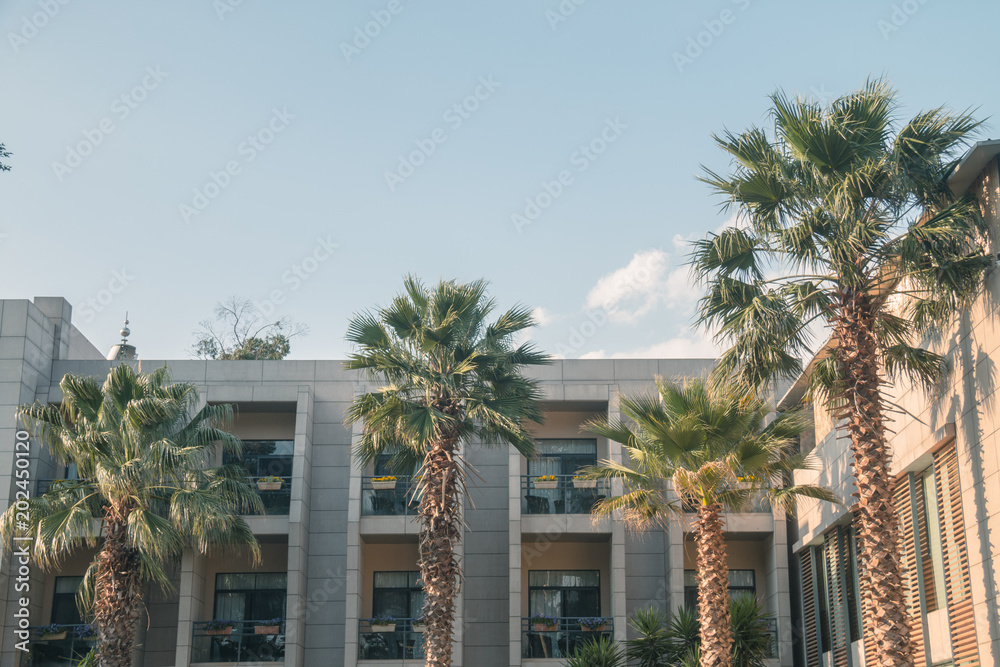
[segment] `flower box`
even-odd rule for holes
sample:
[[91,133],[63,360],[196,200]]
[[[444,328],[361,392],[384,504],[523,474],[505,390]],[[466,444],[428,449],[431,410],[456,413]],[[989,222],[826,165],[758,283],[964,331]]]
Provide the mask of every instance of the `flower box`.
[[575,488],[582,489],[595,489],[597,481],[596,479],[574,479],[573,482]]
[[67,637],[67,631],[64,630],[60,632],[54,633],[48,633],[40,635],[39,639],[43,641],[53,641],[62,640]]
[[556,625],[549,625],[541,623],[534,623],[532,626],[533,631],[538,632],[548,632],[555,631],[557,627]]
[[233,630],[233,626],[230,626],[222,628],[205,630],[205,634],[211,636],[227,636],[231,634]]
[[413,631],[419,633],[423,633],[426,628],[426,623],[413,623],[412,626]]
[[602,625],[591,627],[585,625],[581,625],[581,629],[585,632],[604,632],[606,625],[602,623]]
[[556,489],[558,486],[558,480],[537,481],[537,479],[534,483],[534,488],[539,489]]
[[370,629],[374,632],[379,633],[388,633],[395,632],[396,624],[372,624]]
[[271,491],[280,490],[282,486],[282,481],[270,481],[266,482],[262,481],[258,481],[257,486],[258,490],[265,491]]
[[396,484],[395,479],[390,481],[373,481],[372,484],[373,489],[380,490],[391,490],[395,488]]
[[279,630],[279,625],[257,625],[254,629],[256,635],[267,635],[278,634]]

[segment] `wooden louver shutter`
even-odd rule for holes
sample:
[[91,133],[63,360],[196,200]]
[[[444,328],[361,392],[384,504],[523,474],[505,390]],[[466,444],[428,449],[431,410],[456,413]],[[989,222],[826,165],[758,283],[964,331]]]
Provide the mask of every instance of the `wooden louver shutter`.
[[842,555],[842,551],[838,537],[839,529],[835,529],[825,534],[824,551],[826,560],[827,580],[827,586],[829,594],[829,612],[831,635],[831,647],[834,667],[848,667],[848,631],[845,610],[846,601],[845,597]]
[[808,547],[800,555],[800,566],[802,601],[804,613],[803,624],[807,667],[821,667],[818,642],[816,618],[817,613],[816,604],[816,593],[814,588],[812,554],[812,548]]
[[969,569],[969,557],[966,542],[956,446],[954,443],[934,454],[937,499],[940,519],[945,585],[952,645],[954,667],[980,667],[971,589],[971,579]]

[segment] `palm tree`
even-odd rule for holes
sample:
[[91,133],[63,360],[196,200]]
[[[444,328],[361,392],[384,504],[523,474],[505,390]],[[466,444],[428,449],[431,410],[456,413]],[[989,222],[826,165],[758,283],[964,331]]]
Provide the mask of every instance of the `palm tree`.
[[722,357],[719,372],[754,388],[780,376],[793,377],[802,371],[799,357],[810,350],[810,326],[824,326],[831,335],[824,351],[816,356],[810,378],[851,440],[858,500],[854,513],[859,533],[859,564],[866,645],[882,667],[913,665],[898,548],[897,520],[892,501],[891,453],[886,440],[887,413],[881,386],[902,379],[931,385],[942,370],[942,357],[922,347],[919,334],[944,322],[976,294],[991,260],[983,253],[985,229],[977,202],[969,195],[955,199],[946,181],[957,165],[957,156],[980,124],[969,115],[940,108],[918,114],[897,130],[895,93],[883,81],[871,81],[862,89],[823,106],[777,93],[773,97],[774,139],[758,128],[714,137],[735,162],[732,174],[723,177],[707,170],[704,179],[737,210],[739,224],[698,242],[691,261],[709,289],[700,306],[700,321],[730,347]]
[[141,614],[143,590],[149,581],[169,590],[168,566],[178,560],[187,545],[205,554],[213,547],[245,549],[259,562],[259,545],[240,514],[263,510],[259,497],[246,483],[241,466],[211,467],[220,442],[224,452],[237,455],[243,451],[240,439],[220,428],[232,419],[232,406],[210,405],[198,409],[198,389],[192,384],[170,384],[166,367],[142,375],[124,363],[112,368],[102,386],[95,378],[67,375],[59,382],[63,397],[60,405],[24,405],[18,410],[19,419],[61,465],[76,464],[79,479],[53,483],[45,494],[30,500],[28,528],[18,524],[23,519],[15,504],[0,516],[0,535],[7,550],[14,535],[31,536],[31,559],[45,570],[55,570],[69,556],[84,548],[98,550],[85,575],[78,597],[81,608],[91,608],[96,628],[95,664],[101,667],[130,667],[135,633]]
[[[734,384],[689,380],[681,386],[658,379],[658,395],[620,396],[620,409],[627,421],[592,420],[584,428],[622,444],[628,458],[623,464],[607,459],[585,471],[586,477],[622,480],[624,493],[598,502],[594,511],[599,515],[619,512],[628,527],[639,531],[653,524],[663,524],[686,508],[695,510],[694,528],[697,556],[698,605],[700,618],[701,667],[729,667],[732,663],[728,575],[723,511],[742,511],[761,497],[790,512],[797,496],[838,502],[829,490],[810,485],[787,485],[790,473],[811,467],[813,460],[798,451],[797,436],[808,428],[809,420],[802,411],[786,411],[765,425],[770,412],[765,403]],[[668,480],[682,501],[671,501],[665,484]]]
[[386,308],[357,315],[350,324],[346,339],[358,347],[344,366],[363,371],[384,387],[357,397],[348,412],[348,422],[363,421],[363,430],[354,454],[364,466],[389,453],[392,465],[398,470],[421,466],[416,492],[420,497],[419,566],[426,596],[424,606],[426,665],[437,667],[451,666],[454,604],[459,589],[460,569],[453,550],[462,538],[461,495],[465,490],[466,470],[461,446],[475,440],[487,446],[511,446],[527,457],[534,455],[533,443],[524,422],[542,420],[538,383],[521,375],[522,367],[547,363],[549,359],[530,344],[514,345],[515,336],[534,325],[529,310],[517,306],[487,324],[495,303],[486,297],[486,282],[442,282],[429,290],[413,277],[406,278],[404,292]]

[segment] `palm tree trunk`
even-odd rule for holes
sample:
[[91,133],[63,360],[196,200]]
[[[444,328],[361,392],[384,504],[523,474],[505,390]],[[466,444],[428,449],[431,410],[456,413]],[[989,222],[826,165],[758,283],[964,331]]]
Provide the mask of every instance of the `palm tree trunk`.
[[732,667],[731,653],[733,640],[730,617],[730,600],[728,592],[728,566],[722,519],[722,506],[717,503],[699,506],[695,523],[696,527],[698,597],[698,607],[700,626],[701,667]]
[[838,341],[836,352],[840,383],[834,395],[844,402],[834,417],[847,420],[846,427],[851,439],[854,473],[858,499],[855,515],[858,526],[859,550],[858,567],[863,608],[864,641],[868,646],[867,654],[877,656],[877,664],[868,667],[913,667],[913,661],[903,579],[899,559],[898,519],[892,498],[891,453],[886,437],[886,417],[881,395],[881,379],[878,366],[878,343],[874,334],[873,304],[866,294],[847,294],[843,299],[835,330]]
[[424,636],[427,667],[451,667],[455,601],[459,592],[460,570],[454,548],[461,538],[461,523],[459,485],[460,467],[455,457],[457,444],[457,438],[449,438],[438,442],[425,456],[423,474],[423,494],[420,504],[419,565],[425,592],[424,614],[426,623]]
[[95,654],[97,667],[128,667],[132,665],[135,635],[140,617],[141,583],[140,565],[138,555],[127,543],[125,526],[121,522],[107,523],[103,545],[99,554],[95,585],[94,620],[97,630]]

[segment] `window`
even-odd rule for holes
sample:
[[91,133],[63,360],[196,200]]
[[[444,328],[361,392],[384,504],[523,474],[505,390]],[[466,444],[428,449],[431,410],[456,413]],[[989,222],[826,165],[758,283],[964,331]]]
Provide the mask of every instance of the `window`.
[[391,616],[396,619],[415,618],[422,617],[425,595],[419,573],[414,571],[403,571],[401,572],[374,572],[373,582],[372,616]]
[[293,445],[293,440],[244,440],[244,451],[241,459],[228,454],[224,455],[224,464],[239,463],[245,467],[251,477],[275,476],[280,477],[292,477]]
[[275,618],[285,618],[287,579],[286,573],[231,573],[216,575],[216,585],[214,618],[239,621],[248,620],[267,620]]
[[595,439],[544,439],[536,441],[536,457],[528,461],[528,472],[529,476],[554,475],[574,475],[583,467],[597,465],[597,448]]
[[600,578],[600,571],[529,571],[529,615],[533,616],[539,614],[564,618],[601,617]]
[[857,547],[858,541],[856,533],[853,527],[842,531],[841,538],[847,540],[848,554],[847,562],[848,568],[848,580],[846,590],[850,638],[851,642],[860,641],[862,637],[862,621],[860,599],[859,578],[857,564]]
[[[731,600],[745,594],[756,596],[755,571],[751,569],[731,569],[728,573],[728,589]],[[695,570],[684,570],[684,599],[686,608],[697,609],[697,579]]]
[[825,552],[822,546],[814,547],[814,555],[818,565],[817,582],[818,586],[817,595],[819,603],[819,614],[822,651],[828,651],[832,647],[830,617],[828,575],[828,571]]
[[55,578],[55,589],[52,606],[51,623],[63,625],[76,625],[84,623],[82,619],[76,604],[76,594],[83,579],[81,576],[64,576]]
[[918,524],[920,529],[921,561],[924,577],[924,583],[927,611],[931,612],[939,609],[945,604],[946,598],[940,519],[937,501],[935,471],[931,468],[919,476],[917,492],[922,494],[922,503],[918,501]]

